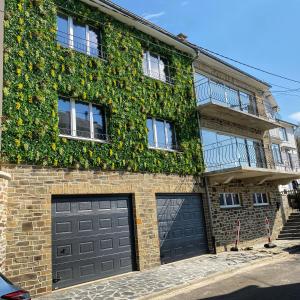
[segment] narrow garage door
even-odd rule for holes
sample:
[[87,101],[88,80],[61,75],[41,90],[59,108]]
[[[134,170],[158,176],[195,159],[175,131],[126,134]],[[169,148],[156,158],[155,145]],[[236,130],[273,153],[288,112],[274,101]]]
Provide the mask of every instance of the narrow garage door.
[[168,195],[157,195],[157,208],[160,244],[161,260],[162,264],[171,262],[203,254],[208,252],[208,248],[207,241],[202,201],[199,195],[170,194]]
[[134,268],[134,240],[131,211],[131,205],[130,196],[82,196],[54,197],[52,204],[52,234],[53,288],[60,288],[88,281],[102,278],[118,274],[132,271]]

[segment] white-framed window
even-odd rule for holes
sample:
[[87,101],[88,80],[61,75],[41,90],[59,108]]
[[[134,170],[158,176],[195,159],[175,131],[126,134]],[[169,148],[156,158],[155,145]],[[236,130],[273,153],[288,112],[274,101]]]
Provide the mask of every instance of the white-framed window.
[[58,101],[58,105],[59,125],[60,136],[88,140],[107,141],[107,133],[105,111],[102,107],[93,104],[60,97]]
[[150,148],[162,149],[167,150],[176,150],[177,148],[177,143],[175,130],[174,125],[170,122],[153,118],[148,118],[147,120],[148,136],[148,144]]
[[167,59],[162,57],[159,55],[148,51],[144,51],[143,62],[143,69],[144,75],[169,83],[173,84],[171,76],[169,63]]
[[69,48],[74,49],[79,52],[81,52],[91,56],[98,57],[103,57],[103,48],[101,44],[101,35],[100,30],[89,25],[78,22],[75,18],[59,13],[57,15],[57,41],[61,46]]
[[275,164],[283,164],[282,156],[280,146],[279,144],[272,144],[272,151]]
[[240,205],[240,201],[239,194],[237,193],[220,193],[219,197],[220,205],[221,208],[239,207],[242,205]]
[[268,202],[268,197],[266,193],[253,193],[253,202],[254,206],[262,206],[270,204]]
[[288,138],[286,128],[280,127],[279,130],[279,135],[281,140],[284,141],[288,141]]

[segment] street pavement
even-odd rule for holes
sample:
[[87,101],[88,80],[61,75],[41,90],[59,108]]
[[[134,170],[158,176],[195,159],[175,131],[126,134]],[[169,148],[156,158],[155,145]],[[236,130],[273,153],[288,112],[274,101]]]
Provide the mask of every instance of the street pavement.
[[56,291],[49,295],[42,296],[35,299],[44,300],[118,300],[141,299],[145,298],[152,299],[159,295],[165,294],[171,291],[206,279],[218,275],[233,272],[247,266],[266,260],[271,260],[282,255],[288,255],[290,247],[294,247],[300,244],[300,240],[294,241],[281,241],[277,248],[268,250],[264,249],[263,244],[250,251],[226,252],[215,255],[208,254],[168,264],[143,272],[134,272],[119,276],[105,279],[61,290]]
[[220,280],[208,285],[197,288],[191,286],[183,292],[176,291],[177,295],[168,297],[165,295],[163,299],[168,300],[245,300],[300,300],[300,254],[292,254],[291,256],[285,257],[279,262],[269,264],[259,267],[253,267],[249,270],[243,272],[226,279]]

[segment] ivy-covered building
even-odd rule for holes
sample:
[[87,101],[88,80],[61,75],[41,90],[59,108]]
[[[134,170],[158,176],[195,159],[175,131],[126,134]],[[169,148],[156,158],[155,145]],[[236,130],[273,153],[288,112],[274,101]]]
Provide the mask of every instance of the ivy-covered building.
[[[278,175],[260,170],[262,161],[257,158],[261,153],[253,138],[267,144],[266,131],[278,125],[259,116],[249,117],[252,102],[269,90],[269,86],[203,52],[180,36],[176,36],[106,0],[8,0],[0,9],[0,71],[1,106],[0,239],[0,271],[34,295],[48,293],[55,289],[136,270],[143,270],[174,261],[227,248],[234,240],[234,226],[238,217],[248,224],[242,236],[246,244],[261,239],[265,234],[261,223],[267,215],[271,220],[275,237],[283,221],[277,204],[282,202],[278,189],[278,183],[296,176],[293,172],[282,172]],[[253,161],[248,155],[243,163],[251,163],[234,170],[236,161],[228,161],[231,173],[220,162],[220,152],[218,147],[203,150],[202,143],[206,142],[203,130],[215,130],[210,136],[219,139],[217,131],[220,127],[224,131],[252,138],[251,142],[243,140],[244,147],[254,149]],[[233,99],[243,97],[245,106],[239,112],[232,106],[220,105],[212,102],[212,85],[218,87],[214,94],[222,99],[221,87]],[[226,88],[225,80],[237,89]],[[264,106],[256,105],[258,110],[265,112]],[[255,200],[262,208],[253,205],[253,193]],[[232,154],[236,158],[238,153],[235,149]],[[288,208],[282,204],[287,215]]]

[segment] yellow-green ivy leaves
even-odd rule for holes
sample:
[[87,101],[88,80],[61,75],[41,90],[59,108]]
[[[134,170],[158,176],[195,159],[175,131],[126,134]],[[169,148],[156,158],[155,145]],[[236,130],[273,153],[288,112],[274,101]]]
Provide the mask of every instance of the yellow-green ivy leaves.
[[[59,167],[76,167],[109,170],[126,170],[136,172],[157,172],[187,174],[195,174],[203,172],[203,162],[196,115],[196,102],[193,94],[191,59],[166,45],[111,18],[77,0],[11,0],[6,3],[5,24],[4,88],[4,99],[3,112],[5,116],[2,152],[3,160],[7,162]],[[71,140],[59,137],[57,104],[59,95],[70,97],[102,105],[106,108],[108,120],[108,132],[111,141],[105,144],[83,141]],[[74,12],[73,16],[81,21],[100,28],[106,54],[106,60],[91,57],[57,45],[56,40],[56,15],[58,8],[68,14]],[[179,145],[183,148],[181,152],[168,152],[148,149],[146,121],[147,116],[169,120],[175,124]],[[174,69],[174,86],[144,76],[142,69],[143,48],[167,57]]]

